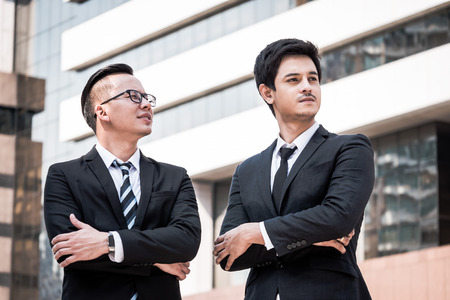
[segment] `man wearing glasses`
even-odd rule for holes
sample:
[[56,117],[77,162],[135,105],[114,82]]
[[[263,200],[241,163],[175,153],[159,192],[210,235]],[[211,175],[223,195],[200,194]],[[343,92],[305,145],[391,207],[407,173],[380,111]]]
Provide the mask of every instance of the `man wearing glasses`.
[[152,130],[153,114],[152,108],[156,103],[156,97],[146,93],[141,83],[133,74],[132,68],[124,64],[114,64],[100,69],[90,77],[82,93],[81,102],[84,118],[97,136],[98,142],[90,152],[78,159],[52,165],[49,169],[44,190],[44,216],[48,235],[55,258],[64,270],[62,299],[181,299],[178,281],[184,279],[189,272],[189,261],[195,257],[200,243],[200,223],[195,195],[191,181],[185,169],[156,161],[143,155],[137,146],[138,139],[150,134]]

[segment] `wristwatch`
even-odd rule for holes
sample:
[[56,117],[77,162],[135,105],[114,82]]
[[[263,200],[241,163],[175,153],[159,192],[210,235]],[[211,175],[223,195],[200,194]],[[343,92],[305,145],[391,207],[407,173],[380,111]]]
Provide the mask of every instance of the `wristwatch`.
[[108,238],[108,243],[107,241],[108,249],[108,253],[110,254],[114,254],[115,252],[115,248],[114,237],[112,233],[110,232],[109,231]]

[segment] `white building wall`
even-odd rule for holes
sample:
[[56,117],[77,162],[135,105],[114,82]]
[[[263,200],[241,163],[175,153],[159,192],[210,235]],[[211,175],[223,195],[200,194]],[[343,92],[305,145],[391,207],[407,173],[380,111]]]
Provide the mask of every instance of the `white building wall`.
[[[167,107],[180,100],[209,89],[225,84],[243,76],[251,75],[256,56],[267,44],[280,38],[295,37],[312,41],[322,48],[329,48],[343,41],[358,37],[376,30],[396,23],[400,20],[419,13],[450,2],[441,0],[415,1],[395,0],[364,1],[358,0],[316,0],[264,21],[191,50],[141,70],[137,70],[136,75],[142,82],[145,87],[158,98],[158,106],[155,111],[162,108]],[[73,110],[64,107],[74,107],[79,104],[62,102],[61,106],[60,131],[60,137],[61,141],[76,139],[86,135],[92,134],[82,118],[77,117],[78,123],[74,123],[73,117],[66,114],[74,114]],[[79,102],[79,97],[75,97],[65,101],[70,102]],[[330,34],[330,26],[323,26],[324,22],[332,25],[333,34]],[[173,77],[174,72],[179,81],[167,80]],[[114,39],[120,40],[120,35]],[[63,57],[65,51],[63,46]]]
[[[210,290],[213,284],[213,260],[211,258],[213,250],[213,241],[214,237],[213,230],[213,223],[212,219],[213,213],[213,205],[212,201],[213,197],[213,185],[210,183],[205,183],[195,182],[194,187],[196,194],[201,222],[202,229],[201,244],[199,251],[195,259],[192,261],[190,266],[191,272],[184,281],[179,284],[183,295],[188,295],[205,292]],[[183,245],[183,241],[180,241],[180,245]]]
[[[183,22],[196,15],[226,2],[222,0],[174,0],[168,1],[146,0],[132,0],[88,21],[70,29],[63,33],[62,38],[61,69],[66,70],[77,69],[98,61],[108,56],[119,53],[155,36],[161,31]],[[84,42],[81,47],[80,41]]]

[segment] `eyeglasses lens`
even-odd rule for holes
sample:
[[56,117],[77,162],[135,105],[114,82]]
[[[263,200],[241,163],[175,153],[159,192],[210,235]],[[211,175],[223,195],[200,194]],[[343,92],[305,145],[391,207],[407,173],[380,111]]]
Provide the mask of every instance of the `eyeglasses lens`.
[[141,103],[142,99],[141,100],[142,94],[136,91],[130,90],[129,93],[130,98],[133,102],[140,103]]

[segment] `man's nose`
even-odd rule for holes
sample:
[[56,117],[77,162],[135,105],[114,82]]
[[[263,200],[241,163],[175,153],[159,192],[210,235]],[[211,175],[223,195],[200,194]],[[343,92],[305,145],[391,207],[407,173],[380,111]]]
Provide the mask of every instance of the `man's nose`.
[[307,93],[311,92],[312,89],[310,83],[307,79],[303,79],[305,80],[302,80],[300,84],[299,89],[301,93]]
[[149,101],[150,100],[148,100],[143,97],[142,98],[142,102],[140,103],[141,109],[149,110],[151,109],[151,105]]

